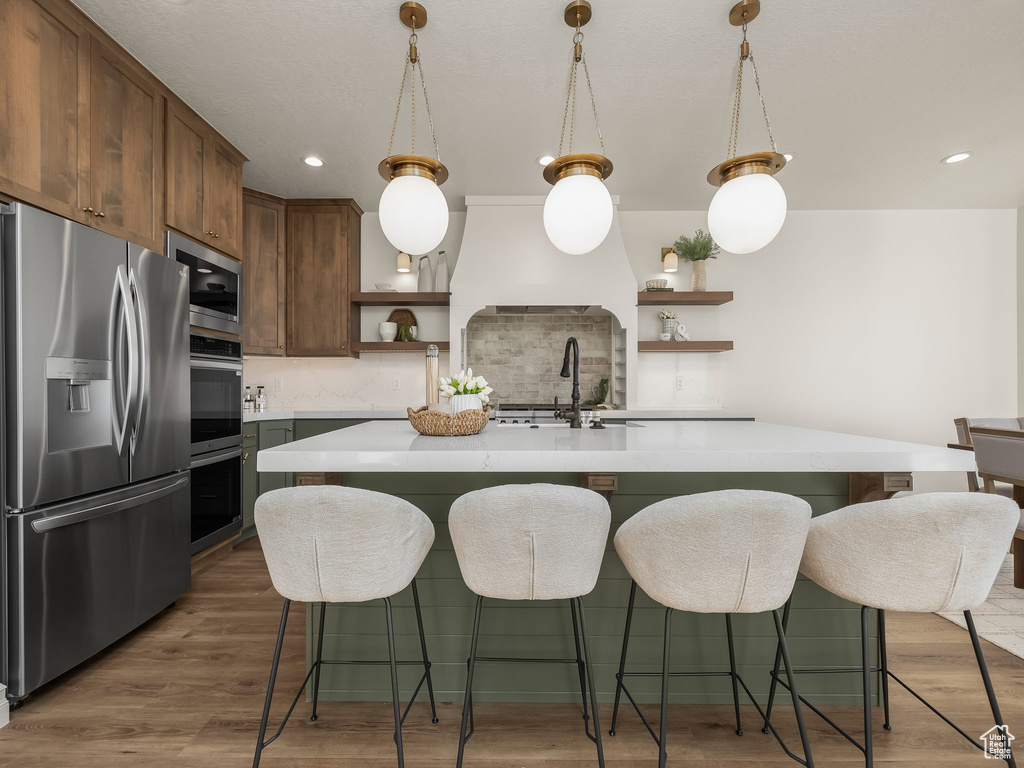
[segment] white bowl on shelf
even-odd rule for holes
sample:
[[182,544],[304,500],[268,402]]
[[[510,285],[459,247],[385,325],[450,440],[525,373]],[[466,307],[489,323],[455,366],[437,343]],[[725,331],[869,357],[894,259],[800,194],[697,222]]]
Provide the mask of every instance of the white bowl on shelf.
[[387,282],[378,282],[374,284],[376,290],[381,291],[392,291],[397,290],[393,288],[391,283]]

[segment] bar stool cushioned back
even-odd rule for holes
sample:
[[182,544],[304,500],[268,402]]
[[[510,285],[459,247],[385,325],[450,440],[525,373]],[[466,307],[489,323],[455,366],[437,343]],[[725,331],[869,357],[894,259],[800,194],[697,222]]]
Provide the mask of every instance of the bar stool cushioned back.
[[1020,510],[1013,501],[997,495],[969,493],[929,493],[853,505],[816,518],[811,526],[800,571],[829,591],[852,602],[885,610],[923,612],[972,610],[987,599],[1020,517]]
[[366,490],[334,486],[305,486],[275,490],[261,495],[255,505],[255,521],[274,588],[286,599],[303,602],[362,602],[389,597],[408,587],[421,565],[434,540],[434,528],[428,517],[410,502],[388,495]]
[[800,498],[781,493],[745,490],[727,490],[676,497],[655,503],[630,518],[619,529],[614,539],[615,548],[632,578],[653,600],[677,610],[704,613],[754,613],[776,609],[787,601],[796,577],[811,517],[811,507]]
[[547,484],[498,486],[471,492],[453,502],[449,515],[449,527],[463,578],[473,592],[484,597],[511,600],[549,600],[575,598],[590,593],[595,586],[606,546],[610,521],[610,509],[604,497],[587,489]]

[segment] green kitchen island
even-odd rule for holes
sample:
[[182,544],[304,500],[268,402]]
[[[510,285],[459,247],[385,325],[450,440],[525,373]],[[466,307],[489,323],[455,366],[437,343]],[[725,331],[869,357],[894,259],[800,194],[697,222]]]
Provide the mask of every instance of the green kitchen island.
[[[668,497],[731,488],[770,490],[799,495],[820,516],[854,501],[881,499],[912,488],[912,473],[974,471],[973,455],[945,448],[746,421],[634,421],[601,430],[491,425],[469,438],[419,436],[407,421],[373,421],[258,451],[258,472],[326,473],[327,481],[396,495],[416,505],[433,520],[437,536],[417,578],[437,700],[463,701],[475,598],[462,581],[446,522],[452,501],[471,490],[503,484],[541,482],[590,487],[606,494],[612,509],[612,525],[601,575],[595,590],[584,598],[598,695],[603,702],[612,698],[631,581],[611,543],[618,526],[642,508]],[[788,637],[795,667],[847,666],[859,663],[859,608],[830,594],[800,576],[796,586]],[[486,602],[481,621],[480,656],[575,657],[569,602]],[[479,664],[473,685],[476,701],[557,702],[580,701],[579,676],[573,665],[531,664]],[[387,659],[385,612],[379,603],[328,606],[323,658]],[[673,621],[672,669],[689,671],[729,669],[723,616],[677,613]],[[776,644],[771,613],[734,617],[738,670],[758,698],[766,696]],[[330,664],[323,669],[319,696],[324,700],[391,700],[387,666]],[[638,591],[629,648],[630,671],[660,671],[664,610]],[[859,679],[857,675],[808,675],[801,678],[801,693],[823,704],[860,704]],[[732,696],[729,677],[686,677],[672,685],[671,702],[730,704]],[[393,598],[399,659],[421,658],[410,589]],[[660,679],[640,676],[629,687],[639,701],[658,701]],[[423,669],[413,665],[400,668],[402,696],[408,699]],[[311,606],[307,606],[307,658],[313,660],[316,622]],[[757,529],[736,532],[736,536],[758,536]]]

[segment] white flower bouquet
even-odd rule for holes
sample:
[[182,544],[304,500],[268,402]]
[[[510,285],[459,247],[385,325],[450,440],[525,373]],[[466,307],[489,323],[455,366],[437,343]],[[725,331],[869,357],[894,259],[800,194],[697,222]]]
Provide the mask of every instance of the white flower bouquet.
[[[452,400],[453,410],[461,410],[467,405],[461,396],[472,396],[482,404],[489,403],[489,396],[493,391],[483,376],[474,376],[471,367],[450,378],[439,378],[439,392],[441,396]],[[455,409],[456,405],[462,406]]]

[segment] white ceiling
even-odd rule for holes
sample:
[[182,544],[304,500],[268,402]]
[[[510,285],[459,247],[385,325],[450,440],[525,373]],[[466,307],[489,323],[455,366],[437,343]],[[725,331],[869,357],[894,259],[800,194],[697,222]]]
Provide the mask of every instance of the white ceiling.
[[[779,176],[793,209],[1024,207],[1024,4],[1018,0],[846,0],[765,0],[749,34],[779,150],[797,157]],[[365,210],[375,210],[383,185],[376,168],[385,155],[409,33],[398,21],[399,0],[195,0],[179,5],[162,0],[76,0],[78,5],[249,156],[244,183],[281,196],[352,196]],[[740,32],[726,22],[731,0],[594,0],[594,20],[583,30],[607,151],[616,168],[607,185],[625,210],[705,209],[714,191],[704,178],[725,157]],[[564,0],[521,0],[491,4],[475,0],[425,0],[430,19],[419,40],[442,158],[452,175],[442,188],[455,210],[467,194],[546,194],[536,157],[557,151],[572,34],[561,18]],[[768,143],[748,68],[740,152],[764,150]],[[584,141],[576,151],[597,151],[586,102],[579,111]],[[938,160],[962,149],[976,153],[968,162],[948,167]],[[395,151],[407,151],[409,132],[405,110]],[[301,163],[307,153],[322,156],[326,165],[316,170]],[[427,147],[429,135],[421,129],[417,148]],[[417,126],[426,128],[421,102]]]

